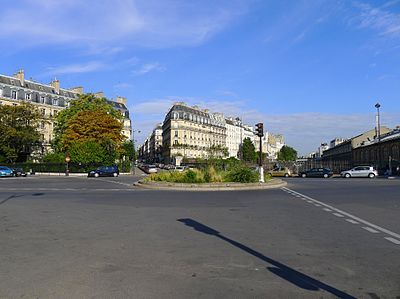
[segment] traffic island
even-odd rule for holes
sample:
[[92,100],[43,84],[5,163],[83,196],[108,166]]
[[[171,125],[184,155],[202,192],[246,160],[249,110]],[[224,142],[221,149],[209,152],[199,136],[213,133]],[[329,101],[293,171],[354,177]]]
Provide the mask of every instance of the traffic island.
[[177,183],[165,182],[151,181],[141,180],[135,183],[134,182],[134,186],[147,189],[160,190],[187,191],[229,191],[252,190],[262,190],[269,189],[280,188],[287,185],[287,183],[279,179],[271,179],[264,183],[237,183],[233,182],[231,183],[227,182],[223,183]]

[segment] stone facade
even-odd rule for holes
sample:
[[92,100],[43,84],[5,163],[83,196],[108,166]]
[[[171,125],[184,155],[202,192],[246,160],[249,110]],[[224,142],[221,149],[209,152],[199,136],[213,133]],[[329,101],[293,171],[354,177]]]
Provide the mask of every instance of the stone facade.
[[[24,71],[20,70],[12,77],[4,75],[0,75],[0,105],[17,105],[22,102],[28,102],[36,106],[45,119],[40,125],[40,132],[42,139],[43,151],[47,151],[54,136],[53,132],[54,128],[54,117],[62,110],[69,106],[69,102],[77,98],[79,94],[83,94],[83,88],[79,87],[68,89],[61,88],[59,80],[54,80],[48,85],[25,79]],[[122,133],[127,139],[131,139],[131,122],[128,110],[126,106],[126,99],[118,97],[116,101],[106,100],[111,105],[124,116]]]

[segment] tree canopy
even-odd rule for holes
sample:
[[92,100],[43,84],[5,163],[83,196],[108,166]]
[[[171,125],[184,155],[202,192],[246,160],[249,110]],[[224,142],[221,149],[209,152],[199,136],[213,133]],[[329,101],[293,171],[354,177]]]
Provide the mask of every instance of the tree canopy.
[[248,162],[252,162],[256,161],[257,157],[256,150],[255,152],[255,147],[253,143],[250,138],[249,139],[248,137],[243,140],[243,143],[241,147],[242,155],[242,160]]
[[297,152],[294,148],[285,145],[285,146],[281,147],[283,148],[279,151],[278,156],[278,160],[281,161],[295,161],[297,158]]
[[20,105],[13,106],[9,105],[0,105],[0,160],[7,162],[24,161],[29,154],[32,146],[40,142],[40,135],[38,130],[40,121],[43,121],[36,107],[28,103],[23,103]]
[[69,102],[69,107],[59,112],[55,118],[54,137],[53,145],[55,149],[60,151],[64,150],[62,142],[62,138],[69,126],[69,122],[74,119],[77,114],[89,111],[102,111],[110,115],[117,120],[121,121],[123,118],[123,116],[109,104],[105,98],[98,98],[91,94],[87,94],[83,95],[80,95],[79,98],[73,100]]

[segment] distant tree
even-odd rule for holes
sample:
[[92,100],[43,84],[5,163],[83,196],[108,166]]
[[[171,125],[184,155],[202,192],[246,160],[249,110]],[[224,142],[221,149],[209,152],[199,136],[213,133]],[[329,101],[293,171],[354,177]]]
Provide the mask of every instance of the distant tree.
[[36,107],[28,103],[23,103],[20,105],[13,106],[9,105],[0,105],[0,160],[6,162],[25,161],[27,157],[30,153],[30,149],[32,145],[40,143],[39,125],[42,120],[41,116]]
[[245,138],[243,141],[242,147],[241,150],[242,153],[241,153],[243,161],[249,162],[253,162],[256,161],[257,157],[256,150],[255,152],[255,147],[253,143],[250,138]]
[[282,147],[278,154],[278,160],[281,161],[295,161],[297,158],[297,151],[291,147],[286,145]]

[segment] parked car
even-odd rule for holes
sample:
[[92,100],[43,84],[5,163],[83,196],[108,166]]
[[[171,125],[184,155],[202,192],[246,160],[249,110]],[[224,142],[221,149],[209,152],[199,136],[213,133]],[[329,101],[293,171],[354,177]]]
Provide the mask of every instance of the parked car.
[[158,171],[157,167],[154,165],[147,165],[144,167],[144,171],[149,174],[153,173],[157,173]]
[[332,176],[333,174],[333,172],[328,168],[312,168],[312,169],[300,172],[299,175],[299,176],[304,178],[309,177],[320,177],[327,178]]
[[341,176],[346,178],[357,177],[365,177],[374,178],[379,175],[378,174],[377,170],[373,169],[375,168],[371,166],[358,166],[349,170],[341,172]]
[[286,167],[276,167],[268,172],[270,176],[275,177],[287,177],[292,176],[292,174],[291,170]]
[[174,169],[174,171],[183,172],[185,169],[185,167],[183,166],[176,166]]
[[103,176],[118,177],[119,175],[119,170],[117,166],[101,166],[96,169],[91,171],[88,173],[88,177],[98,177]]
[[4,166],[0,166],[0,177],[11,177],[15,174],[13,174],[13,170],[11,168]]
[[27,175],[27,173],[21,168],[13,168],[13,175],[17,177],[19,176],[26,177]]

